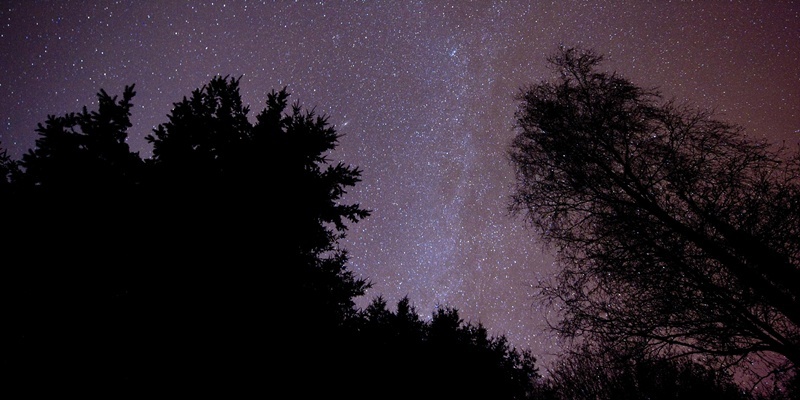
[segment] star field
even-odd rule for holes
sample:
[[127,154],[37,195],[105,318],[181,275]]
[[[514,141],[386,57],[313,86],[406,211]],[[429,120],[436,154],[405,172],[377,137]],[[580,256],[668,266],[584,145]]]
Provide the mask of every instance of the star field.
[[298,103],[327,115],[344,138],[330,159],[361,167],[364,178],[347,197],[374,211],[371,217],[351,227],[343,246],[349,250],[351,270],[374,283],[361,306],[380,294],[392,304],[406,295],[425,318],[438,306],[456,307],[465,320],[482,323],[494,334],[504,334],[516,348],[528,348],[544,362],[559,349],[557,341],[546,329],[545,319],[554,312],[532,301],[533,285],[557,271],[550,254],[539,246],[536,234],[506,213],[505,204],[513,183],[512,169],[504,154],[513,134],[514,95],[519,88],[551,77],[544,58],[562,44],[592,48],[607,57],[605,65],[644,87],[658,86],[665,96],[717,111],[719,118],[742,126],[754,137],[796,144],[800,138],[800,2],[792,1],[628,1],[145,1],[6,1],[0,4],[0,45],[3,73],[0,77],[0,145],[15,159],[34,145],[36,125],[50,115],[92,108],[99,88],[119,95],[126,84],[137,84],[129,144],[145,158],[151,150],[143,139],[157,124],[165,122],[172,104],[218,75],[241,76],[242,95],[253,116],[263,108],[268,91],[286,86]]

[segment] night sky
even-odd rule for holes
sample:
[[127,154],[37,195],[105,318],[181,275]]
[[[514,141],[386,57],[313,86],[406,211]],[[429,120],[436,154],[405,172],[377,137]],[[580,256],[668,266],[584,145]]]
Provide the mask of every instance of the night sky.
[[[515,95],[520,87],[553,77],[544,59],[561,45],[591,48],[607,57],[605,66],[646,87],[656,86],[668,97],[716,110],[718,118],[743,126],[751,136],[795,144],[800,141],[800,1],[324,1],[0,1],[0,122],[0,144],[15,159],[34,146],[36,125],[47,117],[94,107],[98,89],[120,95],[125,85],[137,84],[129,145],[146,158],[151,150],[143,138],[157,125],[165,122],[172,105],[217,75],[241,77],[242,100],[251,106],[251,118],[263,109],[267,92],[286,86],[296,101],[325,115],[343,137],[330,159],[361,167],[364,179],[346,197],[374,211],[371,217],[351,227],[343,245],[351,254],[350,269],[374,284],[360,305],[381,294],[392,306],[406,294],[425,319],[438,306],[456,307],[466,321],[483,323],[493,335],[504,334],[516,348],[530,349],[544,363],[559,349],[544,323],[549,310],[532,301],[533,285],[555,272],[551,254],[541,248],[536,233],[505,212],[513,180],[512,168],[505,155],[513,134]],[[130,244],[133,251],[144,242]]]

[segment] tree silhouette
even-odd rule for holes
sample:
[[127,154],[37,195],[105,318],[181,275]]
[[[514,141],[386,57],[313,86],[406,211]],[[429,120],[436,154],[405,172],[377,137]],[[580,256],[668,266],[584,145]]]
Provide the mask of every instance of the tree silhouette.
[[[189,276],[197,292],[192,294],[206,304],[200,310],[214,309],[217,317],[227,322],[226,331],[235,332],[238,352],[249,352],[248,362],[233,370],[251,374],[253,366],[263,362],[263,373],[278,367],[275,382],[296,380],[341,339],[343,322],[355,315],[353,298],[363,295],[369,284],[346,269],[347,253],[337,245],[346,234],[346,222],[356,222],[370,214],[357,204],[342,204],[341,199],[347,188],[360,181],[360,170],[340,163],[331,166],[325,154],[337,145],[339,136],[325,117],[306,112],[297,104],[287,111],[287,90],[269,93],[266,107],[251,124],[247,117],[249,109],[242,105],[236,78],[216,77],[175,105],[167,123],[159,125],[147,139],[153,144],[153,156],[148,165],[148,178],[152,188],[164,199],[155,212],[161,221],[171,221],[156,235],[186,269],[175,276],[175,283]],[[176,294],[169,284],[163,291],[167,297]],[[200,324],[209,313],[204,311],[194,319]],[[220,355],[222,363],[232,361],[225,355]],[[183,238],[180,244],[171,239],[177,235]],[[289,328],[278,330],[276,321]],[[206,334],[197,338],[206,341]]]
[[26,170],[21,183],[32,186],[47,192],[59,191],[63,194],[84,195],[88,191],[100,193],[135,183],[138,179],[137,173],[141,160],[136,153],[131,152],[126,142],[127,136],[127,128],[131,127],[130,118],[133,98],[135,94],[133,85],[125,88],[122,99],[118,100],[116,96],[112,97],[102,90],[98,94],[98,110],[89,112],[85,106],[81,113],[72,113],[61,116],[49,115],[44,125],[39,124],[37,131],[40,136],[36,142],[36,148],[23,155],[21,166]]
[[13,159],[8,155],[7,150],[3,149],[0,153],[0,197],[7,198],[14,195],[13,184],[19,175],[20,171],[19,162]]
[[[336,243],[346,235],[346,222],[356,222],[370,214],[357,204],[340,204],[346,189],[360,181],[360,170],[342,164],[330,165],[325,154],[337,145],[339,136],[325,117],[306,112],[296,103],[288,113],[286,89],[268,94],[267,105],[252,125],[247,118],[248,108],[243,106],[238,90],[239,79],[216,76],[209,84],[193,92],[191,97],[175,104],[168,123],[158,126],[147,139],[154,145],[149,178],[170,204],[162,209],[166,214],[163,219],[172,219],[193,249],[203,249],[196,257],[223,261],[228,264],[244,262],[246,269],[252,269],[252,258],[264,260],[261,277],[282,282],[279,291],[303,299],[301,294],[327,297],[308,299],[316,306],[306,311],[319,310],[322,315],[340,322],[353,311],[353,297],[361,295],[368,286],[365,281],[356,279],[344,267],[348,255]],[[187,248],[186,254],[197,252]],[[167,237],[164,242],[174,246]]]
[[601,348],[586,346],[576,351],[561,357],[548,372],[547,378],[535,394],[540,398],[555,400],[654,399],[674,400],[706,398],[711,399],[744,400],[754,400],[759,398],[745,392],[734,381],[733,377],[726,371],[716,371],[686,359],[649,358],[641,355],[637,356],[611,348]]
[[130,252],[130,244],[141,238],[142,233],[135,228],[134,195],[144,163],[125,143],[134,93],[131,86],[126,88],[121,100],[102,91],[98,95],[98,110],[49,117],[37,130],[36,148],[25,154],[20,162],[4,162],[5,181],[1,201],[5,213],[3,234],[4,254],[9,262],[0,274],[0,299],[4,316],[3,343],[3,363],[9,382],[33,388],[44,387],[37,380],[54,385],[82,385],[89,375],[94,380],[113,382],[126,375],[127,364],[132,348],[117,346],[132,337],[125,331],[130,321],[125,319],[127,278],[138,263],[138,258]]
[[[340,137],[325,117],[288,103],[287,89],[268,93],[266,108],[251,122],[240,98],[238,78],[217,77],[176,104],[165,122],[146,138],[153,146],[153,157],[143,160],[125,144],[134,94],[133,85],[126,88],[121,100],[100,90],[98,110],[49,117],[39,128],[36,146],[18,162],[0,154],[0,206],[15,211],[5,222],[6,257],[19,262],[1,270],[2,366],[11,387],[36,391],[55,387],[64,392],[140,398],[155,392],[185,397],[195,395],[227,397],[277,393],[300,398],[333,397],[362,398],[412,396],[416,398],[479,397],[522,399],[530,394],[536,370],[531,353],[514,350],[503,337],[492,338],[481,324],[464,323],[454,308],[440,307],[429,322],[422,321],[408,299],[401,300],[393,313],[379,297],[364,310],[356,309],[354,300],[370,286],[347,268],[348,253],[338,245],[349,225],[370,215],[362,206],[342,201],[347,189],[359,182],[361,170],[328,160]],[[422,389],[411,382],[433,382]]]
[[469,397],[519,399],[526,398],[532,387],[532,381],[538,375],[534,365],[535,360],[527,351],[517,352],[508,343],[504,336],[490,337],[482,324],[463,323],[456,309],[447,307],[436,310],[428,328],[429,364],[432,368],[432,374],[439,374],[442,382],[464,382],[454,387],[441,386],[432,388],[435,393],[434,399],[455,395],[462,398]]
[[602,341],[609,346],[637,346],[653,354],[697,354],[735,364],[745,358],[778,359],[773,371],[796,368],[800,359],[800,267],[798,160],[765,143],[752,141],[739,128],[714,119],[710,113],[663,100],[658,91],[642,89],[616,74],[598,71],[602,58],[591,51],[566,47],[548,59],[559,76],[554,82],[542,82],[520,90],[516,136],[509,153],[516,172],[517,185],[509,208],[525,217],[558,253],[562,268],[555,282],[543,286],[542,297],[563,307],[563,317],[556,328],[567,337]]
[[140,180],[143,164],[137,153],[131,152],[126,142],[130,119],[131,101],[135,94],[133,86],[127,86],[120,100],[101,90],[98,94],[98,110],[89,112],[85,106],[81,113],[70,113],[63,116],[49,115],[44,124],[39,124],[36,131],[40,135],[33,150],[29,150],[18,164],[11,183],[16,195],[6,201],[18,201],[15,206],[28,211],[24,215],[32,220],[20,228],[30,227],[42,231],[38,223],[49,224],[51,229],[60,225],[87,235],[101,229],[102,219],[108,219],[119,210],[129,206],[129,199]]
[[[456,309],[447,307],[437,309],[429,321],[422,321],[407,297],[397,302],[397,312],[391,312],[382,298],[378,297],[361,313],[362,317],[357,322],[354,338],[360,355],[354,358],[358,364],[351,367],[351,371],[360,371],[359,375],[365,395],[371,397],[392,388],[386,397],[428,399],[461,398],[525,399],[532,392],[537,374],[534,357],[527,351],[520,351],[510,346],[504,336],[490,337],[483,325],[463,322]],[[417,385],[412,382],[427,382],[427,385]]]
[[251,125],[241,103],[237,79],[217,77],[175,106],[166,124],[160,125],[148,139],[154,145],[153,158],[143,161],[124,144],[134,92],[129,86],[120,100],[100,91],[98,111],[52,116],[38,130],[40,138],[19,164],[3,158],[3,206],[17,211],[7,224],[8,257],[19,256],[29,262],[3,271],[3,310],[8,322],[3,341],[11,347],[4,362],[21,386],[36,380],[80,387],[112,387],[113,393],[142,393],[159,386],[183,392],[243,389],[297,379],[340,339],[346,319],[356,317],[353,298],[363,294],[369,284],[346,269],[347,253],[337,245],[350,222],[356,222],[370,213],[356,204],[341,202],[347,188],[359,182],[360,170],[341,164],[330,165],[324,153],[335,148],[339,136],[326,120],[296,105],[287,113],[287,91],[269,93],[267,107]]

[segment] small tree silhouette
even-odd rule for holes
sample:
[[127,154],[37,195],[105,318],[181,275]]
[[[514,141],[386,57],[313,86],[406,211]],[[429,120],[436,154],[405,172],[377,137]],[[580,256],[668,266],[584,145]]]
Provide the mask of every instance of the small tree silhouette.
[[648,399],[694,399],[701,398],[735,400],[753,400],[761,398],[749,394],[736,384],[732,375],[727,371],[716,371],[687,359],[650,358],[642,355],[636,356],[619,349],[588,345],[568,354],[563,355],[547,373],[547,378],[539,388],[539,397],[555,400]]
[[[361,383],[364,393],[355,392],[356,397],[365,398],[392,388],[389,397],[426,399],[465,398],[525,399],[533,392],[535,380],[538,376],[534,357],[527,351],[520,351],[510,346],[504,336],[491,337],[482,325],[464,322],[456,309],[447,307],[438,308],[429,321],[422,321],[407,297],[398,301],[396,313],[387,309],[387,304],[383,298],[377,297],[363,312],[355,333],[356,345],[352,347],[362,355],[353,358],[356,364],[349,368],[353,371],[360,371]],[[427,385],[415,385],[411,382],[427,381]]]

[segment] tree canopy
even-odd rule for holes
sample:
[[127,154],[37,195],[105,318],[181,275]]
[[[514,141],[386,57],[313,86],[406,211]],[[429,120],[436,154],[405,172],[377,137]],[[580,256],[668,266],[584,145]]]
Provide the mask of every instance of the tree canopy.
[[516,118],[517,134],[508,153],[516,172],[516,185],[509,209],[523,216],[557,253],[562,267],[555,281],[542,285],[542,299],[558,304],[563,313],[555,328],[566,337],[656,355],[698,355],[708,359],[746,366],[757,358],[770,363],[772,373],[796,369],[800,362],[800,191],[797,157],[768,143],[747,137],[741,128],[715,119],[712,113],[664,99],[657,90],[641,88],[621,76],[600,70],[603,57],[589,50],[563,48],[548,59],[558,76],[520,89]]
[[[407,298],[399,302],[396,314],[378,297],[364,310],[355,308],[355,298],[364,295],[371,284],[347,269],[348,252],[340,246],[349,225],[369,216],[370,210],[342,200],[348,189],[360,181],[360,169],[328,159],[340,136],[326,118],[289,102],[286,88],[268,93],[265,108],[251,120],[239,94],[239,78],[217,77],[175,104],[166,121],[146,137],[153,146],[153,157],[143,160],[126,145],[134,94],[133,86],[126,87],[120,99],[100,90],[97,110],[50,117],[39,127],[37,145],[16,162],[0,152],[0,206],[12,211],[4,221],[5,257],[11,261],[0,277],[0,305],[5,325],[0,337],[4,378],[16,388],[35,391],[52,389],[117,398],[149,396],[155,390],[180,396],[229,396],[276,393],[301,398],[330,397],[365,398],[403,394],[417,398],[468,397],[478,393],[496,398],[521,399],[531,392],[536,369],[532,355],[512,348],[504,337],[490,337],[485,327],[464,322],[455,309],[441,308],[429,322],[421,320]],[[433,384],[424,389],[407,383],[427,380]]]
[[[96,378],[124,388],[131,381],[192,386],[205,379],[208,384],[267,372],[270,358],[275,362],[304,358],[284,351],[269,356],[275,342],[293,348],[333,338],[347,319],[355,317],[354,298],[363,295],[370,284],[346,269],[347,253],[337,245],[351,222],[357,222],[370,214],[358,204],[345,204],[341,197],[360,180],[360,169],[330,162],[325,154],[337,145],[339,136],[324,116],[305,111],[298,103],[288,109],[286,89],[268,94],[267,106],[251,124],[239,95],[238,78],[216,77],[174,106],[167,123],[158,126],[147,139],[154,145],[153,158],[143,160],[126,145],[134,94],[133,86],[126,87],[121,99],[100,90],[97,110],[49,117],[39,128],[36,146],[18,162],[2,156],[2,207],[14,211],[5,222],[6,256],[21,262],[2,271],[3,309],[9,317],[4,339],[11,344],[17,378],[69,376],[61,381],[78,386]],[[50,364],[51,373],[45,373],[42,364]]]

